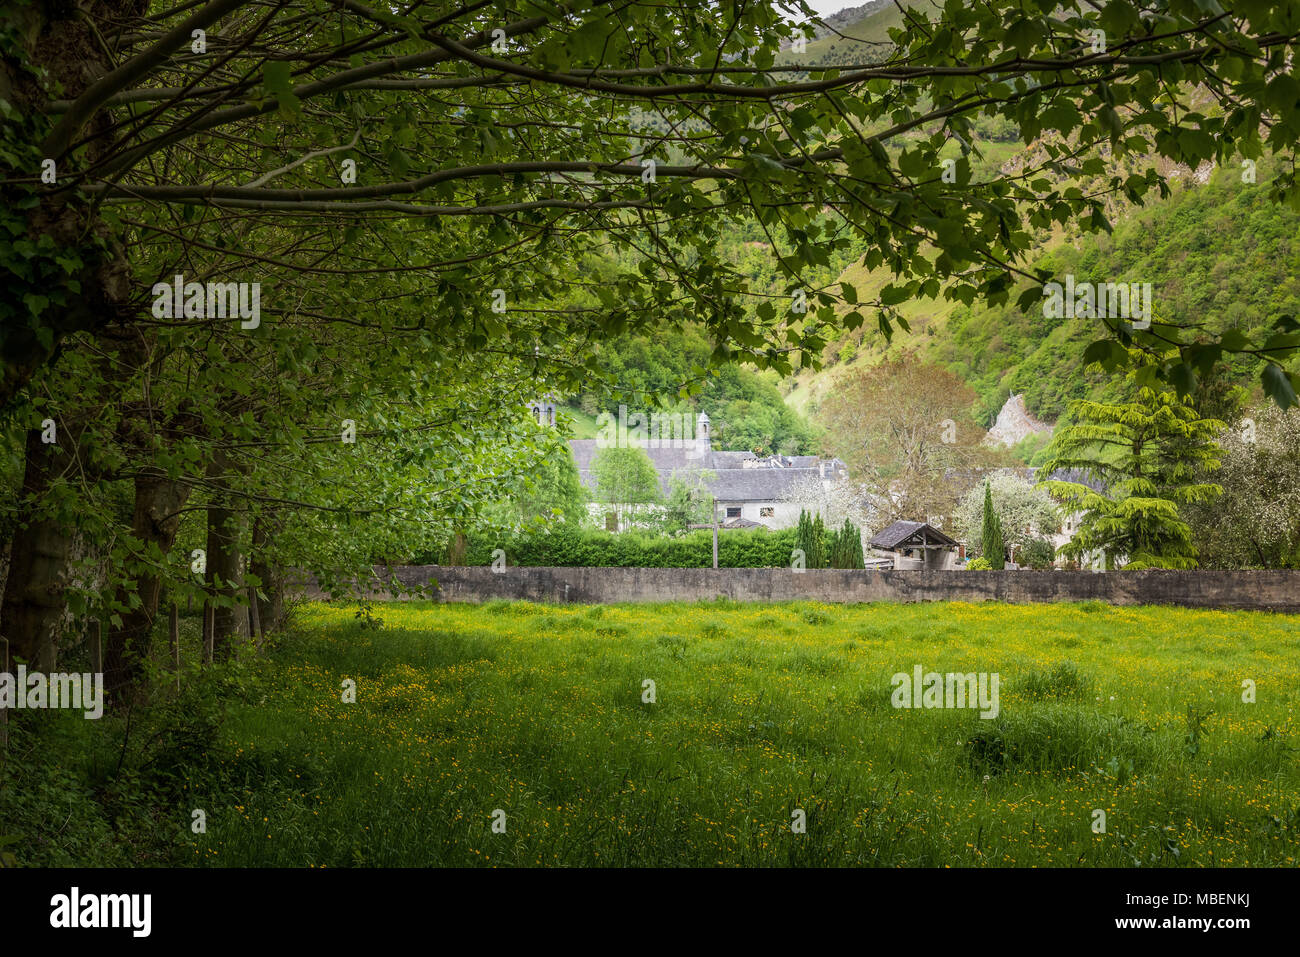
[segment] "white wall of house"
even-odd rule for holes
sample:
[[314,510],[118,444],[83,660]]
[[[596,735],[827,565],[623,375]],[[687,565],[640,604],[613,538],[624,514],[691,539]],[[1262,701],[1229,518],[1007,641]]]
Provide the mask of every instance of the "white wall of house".
[[[777,530],[797,527],[801,511],[805,509],[815,515],[819,511],[816,506],[779,501],[759,502],[727,502],[719,501],[717,505],[718,519],[721,524],[738,516],[729,514],[729,510],[740,509],[738,517],[761,524],[772,530]],[[589,514],[598,527],[604,527],[607,513],[616,509],[612,506],[601,503],[587,503]],[[648,514],[663,510],[658,506],[637,506],[637,511]],[[619,531],[625,531],[636,523],[628,520],[629,516],[624,515]]]
[[807,507],[787,502],[718,502],[719,521],[724,521],[736,517],[733,510],[740,509],[739,518],[760,523],[771,529],[796,528],[801,510]]

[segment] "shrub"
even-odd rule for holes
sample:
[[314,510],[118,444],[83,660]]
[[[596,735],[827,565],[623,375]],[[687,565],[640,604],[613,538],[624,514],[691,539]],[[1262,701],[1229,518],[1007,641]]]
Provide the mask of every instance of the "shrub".
[[1032,772],[1068,776],[1075,774],[1110,770],[1112,776],[1122,776],[1127,779],[1149,767],[1155,756],[1156,745],[1149,730],[1123,717],[1077,710],[1075,706],[1045,706],[1049,710],[1008,715],[991,722],[979,720],[966,740],[963,748],[966,761],[975,773]]
[[1031,539],[1026,543],[1021,553],[1021,563],[1032,569],[1045,569],[1053,567],[1055,556],[1055,548],[1048,539],[1039,537]]
[[972,571],[987,570],[991,570],[993,565],[985,558],[979,557],[971,560],[966,563],[965,568]]
[[[465,561],[469,565],[489,565],[493,549],[504,548],[508,566],[599,567],[712,567],[712,531],[701,530],[679,535],[667,535],[638,530],[620,533],[560,526],[552,529],[518,535],[504,542],[495,537],[471,538]],[[719,567],[735,568],[788,567],[795,543],[795,531],[744,530],[719,532]]]

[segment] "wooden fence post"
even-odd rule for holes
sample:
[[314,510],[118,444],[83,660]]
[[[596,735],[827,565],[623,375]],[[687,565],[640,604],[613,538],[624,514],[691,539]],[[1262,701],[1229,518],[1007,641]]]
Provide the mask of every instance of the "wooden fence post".
[[718,567],[718,523],[717,504],[716,497],[711,498],[712,508],[712,567],[716,570]]
[[179,612],[178,605],[173,602],[170,607],[169,620],[169,637],[171,661],[171,666],[175,676],[176,690],[178,694],[181,688],[180,667],[179,622]]
[[205,601],[203,611],[204,618],[203,629],[203,659],[205,665],[212,665],[214,654],[215,609],[211,602]]
[[[9,707],[0,707],[0,752],[6,752],[8,743],[8,725]],[[9,643],[7,639],[0,637],[0,673],[9,673]]]
[[257,653],[261,653],[263,645],[263,633],[260,618],[260,610],[258,606],[257,590],[255,586],[249,586],[248,590],[249,600],[249,618],[250,636],[254,642]]
[[103,669],[102,624],[99,620],[91,620],[90,625],[90,649],[91,673],[102,673]]

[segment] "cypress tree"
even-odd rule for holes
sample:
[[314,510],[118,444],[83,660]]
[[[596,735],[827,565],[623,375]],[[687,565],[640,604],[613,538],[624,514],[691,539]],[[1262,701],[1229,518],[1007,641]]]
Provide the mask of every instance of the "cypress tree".
[[813,567],[812,562],[812,524],[806,509],[802,508],[797,528],[795,539],[795,546],[804,552],[805,567]]
[[831,553],[831,567],[845,569],[861,569],[865,568],[859,529],[846,519],[842,528],[835,533],[832,540]]
[[846,566],[855,569],[865,569],[864,555],[862,544],[862,536],[860,528],[846,519],[845,526],[845,532],[852,564]]
[[819,511],[812,524],[812,548],[808,554],[808,567],[823,568],[827,567],[829,557],[827,553],[826,539],[824,522]]
[[1003,569],[1005,565],[1004,545],[1000,520],[993,508],[990,485],[986,480],[982,530],[982,555],[990,564],[993,569]]

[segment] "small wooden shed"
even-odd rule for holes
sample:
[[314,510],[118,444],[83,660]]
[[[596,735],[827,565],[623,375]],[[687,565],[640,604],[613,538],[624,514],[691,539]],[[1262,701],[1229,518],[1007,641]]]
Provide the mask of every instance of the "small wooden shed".
[[953,567],[958,542],[926,522],[900,520],[893,523],[871,538],[869,546],[878,552],[892,556],[894,569],[920,569],[939,570]]

